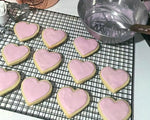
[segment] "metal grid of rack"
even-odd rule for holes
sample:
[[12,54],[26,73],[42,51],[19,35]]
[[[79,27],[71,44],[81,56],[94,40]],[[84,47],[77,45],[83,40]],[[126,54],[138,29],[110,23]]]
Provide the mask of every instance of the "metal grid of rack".
[[[21,73],[21,80],[27,77],[35,77],[39,79],[39,80],[44,79],[49,80],[52,84],[53,88],[52,93],[47,99],[40,103],[29,107],[26,105],[21,93],[20,86],[11,92],[4,96],[0,97],[0,108],[3,109],[12,111],[23,114],[40,118],[44,119],[63,120],[67,119],[57,103],[56,99],[56,95],[58,91],[61,87],[68,86],[75,88],[80,88],[85,90],[89,92],[91,99],[90,104],[81,112],[71,119],[76,120],[78,119],[83,120],[98,120],[102,119],[98,112],[97,108],[97,104],[100,99],[106,96],[109,96],[115,99],[123,99],[127,101],[131,104],[132,110],[133,114],[133,89],[134,84],[133,80],[134,76],[134,40],[132,39],[124,44],[116,45],[109,45],[100,43],[100,49],[94,54],[86,58],[82,58],[76,51],[73,45],[73,41],[76,37],[81,36],[87,38],[92,38],[90,34],[88,33],[78,17],[50,11],[42,10],[38,10],[34,13],[30,13],[25,21],[30,22],[36,23],[40,25],[40,31],[38,35],[34,38],[28,41],[24,42],[19,41],[14,34],[4,34],[3,38],[0,42],[0,50],[4,46],[9,43],[14,43],[20,45],[26,45],[30,47],[31,53],[27,60],[17,65],[10,67],[7,66],[0,52],[0,67],[4,68],[8,70],[15,70]],[[67,41],[63,44],[54,49],[48,51],[54,51],[62,54],[63,58],[63,61],[59,68],[53,71],[43,75],[42,76],[36,68],[33,62],[33,53],[37,50],[42,48],[47,49],[41,39],[41,33],[43,29],[48,28],[46,27],[51,27],[57,30],[58,29],[64,30],[68,35]],[[104,66],[109,66],[116,69],[123,69],[130,74],[130,83],[124,88],[115,94],[113,94],[108,90],[106,88],[103,84],[99,76],[99,72]],[[77,59],[85,61],[92,61],[96,66],[97,71],[95,76],[91,79],[82,84],[76,84],[73,80],[68,71],[67,66],[68,62],[73,59]],[[14,23],[9,19],[6,25],[13,29]],[[17,11],[16,14],[19,15],[23,12],[21,11]],[[132,113],[130,119],[133,119],[133,115]]]

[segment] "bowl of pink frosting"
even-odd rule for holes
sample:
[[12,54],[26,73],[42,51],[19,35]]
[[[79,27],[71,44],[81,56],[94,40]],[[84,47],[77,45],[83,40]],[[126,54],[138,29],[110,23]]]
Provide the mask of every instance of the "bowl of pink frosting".
[[122,29],[122,27],[124,24],[124,23],[132,25],[135,24],[139,24],[146,25],[148,20],[148,12],[144,4],[139,0],[100,0],[79,0],[78,7],[78,13],[80,18],[84,25],[86,29],[95,39],[99,40],[104,43],[112,44],[121,43],[125,41],[130,40],[135,34],[136,33],[125,29]]

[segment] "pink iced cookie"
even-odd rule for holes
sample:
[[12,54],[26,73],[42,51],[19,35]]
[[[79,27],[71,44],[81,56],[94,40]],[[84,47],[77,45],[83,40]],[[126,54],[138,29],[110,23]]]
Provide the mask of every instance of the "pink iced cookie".
[[3,47],[2,51],[2,55],[4,59],[8,66],[14,65],[19,63],[23,61],[29,56],[30,52],[30,51],[29,47],[25,46],[18,46],[15,44],[10,43],[12,44],[7,44],[7,45]]
[[37,68],[40,72],[42,74],[44,74],[48,72],[53,70],[58,67],[61,62],[61,54],[54,52],[50,52],[44,49],[39,49],[41,50],[38,50],[34,53],[33,58],[35,64]]
[[82,83],[91,78],[95,75],[96,71],[95,65],[91,62],[87,61],[85,62],[79,61],[81,60],[73,59],[75,60],[71,60],[68,65],[68,68],[71,75],[76,83],[78,84]]
[[57,94],[57,101],[63,111],[67,117],[67,118],[71,118],[72,117],[84,109],[89,103],[90,102],[90,98],[88,92],[87,92],[84,90],[80,89],[74,90],[73,88],[69,87],[64,87],[60,89]]
[[37,35],[37,34],[39,31],[39,25],[34,23],[30,23],[22,21],[17,23],[16,23],[14,27],[14,30],[15,34],[20,41],[24,41],[28,40],[32,38],[36,35]]
[[108,67],[104,67],[100,72],[100,77],[105,86],[113,93],[115,93],[126,86],[129,82],[129,76],[127,72],[123,70],[120,69],[116,70],[112,69],[114,68]]
[[5,94],[11,91],[15,88],[17,87],[20,82],[20,74],[16,71],[6,71],[5,69],[1,68],[0,69],[0,96]]
[[115,101],[114,99],[107,97],[105,98],[103,98],[99,101],[98,106],[98,110],[100,114],[104,120],[126,120],[130,117],[131,113],[131,108],[129,104],[124,100],[120,100],[122,99]]
[[86,39],[83,37],[78,37],[74,40],[74,44],[75,48],[79,54],[83,57],[86,57],[96,52],[99,48],[99,43],[94,39]]
[[64,31],[60,30],[55,30],[52,28],[45,28],[47,29],[43,30],[42,35],[42,39],[44,43],[47,47],[48,48],[50,49],[55,47],[59,45],[65,41],[67,37],[67,35]]
[[38,81],[37,79],[33,77],[29,77],[29,78],[24,79],[21,85],[21,90],[26,103],[27,103],[28,106],[32,106],[30,105],[36,104],[42,101],[48,97],[51,93],[52,89],[52,87],[51,83],[47,80],[42,80]]

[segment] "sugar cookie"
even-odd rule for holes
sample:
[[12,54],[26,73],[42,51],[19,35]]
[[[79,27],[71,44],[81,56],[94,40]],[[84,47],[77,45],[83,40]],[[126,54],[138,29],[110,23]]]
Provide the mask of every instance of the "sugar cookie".
[[38,50],[34,53],[33,58],[35,64],[37,68],[40,72],[42,74],[44,74],[48,72],[53,70],[59,66],[61,62],[61,54],[54,52],[50,52],[44,49],[40,49]]
[[3,47],[2,51],[2,55],[7,65],[10,66],[17,64],[25,60],[29,56],[30,52],[30,48],[27,46],[19,46],[15,44],[9,43],[11,44],[7,44],[7,45]]
[[113,93],[115,93],[126,86],[129,82],[129,74],[125,71],[120,69],[116,70],[112,69],[114,68],[108,67],[104,67],[100,72],[100,77],[104,85]]
[[47,29],[43,30],[42,35],[42,39],[44,43],[47,47],[48,48],[50,49],[55,47],[63,43],[63,41],[64,43],[67,37],[67,35],[64,31],[60,30],[55,30],[52,28],[45,28]]
[[131,113],[131,108],[129,104],[124,100],[120,99],[116,101],[112,98],[108,97],[104,97],[106,98],[103,98],[99,101],[98,106],[98,110],[100,114],[104,120],[126,120],[130,117]]
[[20,41],[26,41],[32,38],[36,35],[37,35],[38,31],[39,33],[39,28],[40,28],[38,24],[25,22],[26,21],[22,21],[17,23],[16,23],[14,27],[14,32],[17,37]]
[[21,85],[21,90],[26,103],[27,103],[28,106],[30,106],[38,103],[42,101],[48,97],[51,93],[52,89],[52,87],[51,83],[47,80],[42,80],[38,81],[37,79],[33,77],[29,77],[29,78],[24,79]]
[[82,83],[91,78],[95,75],[96,71],[95,65],[91,62],[87,61],[85,62],[79,61],[81,60],[73,59],[75,60],[71,60],[68,65],[68,68],[71,75],[76,83],[78,84]]
[[64,113],[67,117],[68,118],[70,118],[74,116],[78,113],[82,111],[89,103],[90,102],[90,98],[88,92],[86,92],[86,91],[82,89],[78,89],[74,90],[73,88],[69,87],[64,87],[60,89],[57,94],[57,101]]
[[20,82],[20,74],[16,71],[6,71],[5,69],[1,68],[0,69],[0,96],[1,96],[11,91],[17,87]]
[[83,37],[77,37],[74,41],[74,45],[76,50],[82,57],[86,57],[93,54],[94,53],[99,49],[99,43],[94,39],[86,39]]

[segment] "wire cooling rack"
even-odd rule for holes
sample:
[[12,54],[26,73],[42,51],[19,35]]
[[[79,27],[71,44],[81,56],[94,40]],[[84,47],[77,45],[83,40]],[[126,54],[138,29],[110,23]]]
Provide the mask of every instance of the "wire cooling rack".
[[[133,119],[133,88],[134,84],[133,80],[134,74],[134,40],[129,41],[123,44],[119,45],[108,45],[100,43],[100,49],[93,55],[86,58],[82,58],[76,51],[73,45],[73,41],[76,37],[81,36],[87,38],[91,38],[91,36],[85,29],[85,28],[78,17],[44,10],[38,10],[34,13],[30,13],[25,21],[36,23],[40,25],[40,31],[38,35],[34,38],[28,41],[24,42],[19,42],[14,34],[4,34],[3,38],[0,42],[0,50],[4,46],[9,43],[14,43],[20,45],[26,45],[30,47],[31,53],[27,60],[17,65],[10,67],[7,66],[0,52],[0,67],[5,68],[8,70],[15,70],[21,73],[21,80],[27,77],[35,77],[39,79],[39,80],[44,79],[48,80],[52,83],[53,87],[52,93],[50,97],[42,102],[36,105],[30,106],[30,107],[26,105],[21,93],[20,86],[11,92],[4,96],[0,97],[0,108],[3,109],[35,117],[44,119],[59,120],[65,120],[67,119],[57,103],[56,99],[56,95],[58,91],[61,87],[68,86],[75,88],[80,88],[85,90],[89,92],[91,100],[89,105],[81,112],[71,119],[74,120],[100,120],[102,119],[98,112],[97,108],[97,104],[100,99],[106,96],[114,97],[112,98],[117,99],[123,99],[129,102],[132,108],[132,114],[130,119]],[[49,27],[51,27],[57,30],[58,29],[64,30],[68,35],[67,41],[63,44],[56,48],[48,51],[53,51],[61,53],[63,57],[63,61],[59,68],[55,70],[44,75],[41,75],[34,65],[33,60],[33,53],[37,50],[42,48],[47,49],[41,39],[41,33],[43,29]],[[130,74],[130,83],[124,88],[115,94],[113,94],[108,90],[106,88],[103,84],[99,76],[99,72],[104,66],[109,66],[118,69],[123,69]],[[78,85],[74,82],[68,71],[67,66],[68,62],[73,59],[77,59],[85,61],[91,61],[95,63],[97,71],[96,75],[91,79],[82,84]],[[14,23],[9,19],[6,25],[13,29]],[[16,15],[20,15],[23,11],[15,11]]]

